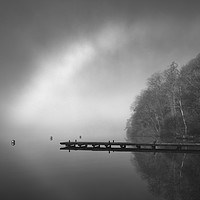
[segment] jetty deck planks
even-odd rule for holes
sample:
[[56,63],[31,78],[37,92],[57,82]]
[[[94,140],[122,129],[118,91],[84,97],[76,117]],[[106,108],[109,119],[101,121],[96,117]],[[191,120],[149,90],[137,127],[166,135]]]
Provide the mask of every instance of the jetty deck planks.
[[121,152],[162,152],[183,153],[200,153],[200,143],[139,143],[119,142],[110,141],[106,142],[86,142],[70,141],[66,142],[60,142],[60,144],[64,146],[59,149],[62,150],[69,150],[96,151],[107,151],[112,152],[110,151],[116,152],[114,151]]

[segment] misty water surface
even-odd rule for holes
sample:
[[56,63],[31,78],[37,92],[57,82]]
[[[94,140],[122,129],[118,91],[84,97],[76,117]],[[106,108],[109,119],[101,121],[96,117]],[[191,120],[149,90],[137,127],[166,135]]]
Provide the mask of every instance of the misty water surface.
[[[59,137],[53,136],[53,140],[46,136],[40,138],[31,134],[26,137],[15,137],[16,143],[13,147],[8,139],[2,140],[0,145],[1,151],[1,199],[28,199],[39,200],[50,199],[54,200],[67,199],[72,200],[87,199],[146,199],[150,200],[163,199],[199,199],[200,195],[199,178],[200,169],[198,164],[200,159],[199,155],[184,154],[138,153],[133,153],[113,152],[115,153],[102,152],[60,151],[60,141],[67,141],[69,138],[63,136]],[[123,135],[118,137],[118,141],[124,141]],[[92,139],[88,137],[79,139],[87,141]],[[103,140],[101,137],[101,141],[107,141],[107,137]]]
[[70,199],[122,199],[126,196],[129,200],[134,196],[140,199],[151,196],[148,192],[146,181],[142,181],[136,172],[131,162],[133,158],[133,154],[100,152],[77,152],[59,151],[60,146],[59,143],[62,138],[56,138],[52,141],[48,138],[40,140],[30,138],[21,140],[16,138],[16,145],[12,147],[8,140],[7,144],[1,142],[1,188],[3,199]]

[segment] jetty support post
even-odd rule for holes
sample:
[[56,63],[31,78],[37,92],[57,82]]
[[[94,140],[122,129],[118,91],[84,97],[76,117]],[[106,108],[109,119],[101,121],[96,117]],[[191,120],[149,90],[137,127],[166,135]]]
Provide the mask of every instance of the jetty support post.
[[140,146],[142,145],[138,144],[136,145],[137,149],[140,149],[142,147]]

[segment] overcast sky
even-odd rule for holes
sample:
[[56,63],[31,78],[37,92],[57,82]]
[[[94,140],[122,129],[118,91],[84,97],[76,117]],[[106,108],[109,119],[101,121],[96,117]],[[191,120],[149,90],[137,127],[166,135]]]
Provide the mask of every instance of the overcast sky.
[[121,122],[125,126],[126,120],[130,115],[130,105],[145,86],[147,78],[153,73],[164,69],[175,60],[181,67],[200,52],[200,22],[199,1],[191,0],[164,0],[120,0],[45,0],[0,0],[0,89],[1,99],[0,104],[2,121],[7,121],[11,124],[21,126],[32,126],[57,128],[61,127],[94,125],[96,121],[114,123]]

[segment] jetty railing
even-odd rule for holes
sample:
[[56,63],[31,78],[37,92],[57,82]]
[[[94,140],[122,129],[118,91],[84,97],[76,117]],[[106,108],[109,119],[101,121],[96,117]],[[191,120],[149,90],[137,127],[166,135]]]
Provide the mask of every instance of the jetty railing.
[[60,142],[60,144],[64,146],[59,149],[62,150],[67,150],[72,151],[70,150],[94,151],[123,152],[162,152],[183,153],[200,153],[200,143],[149,143],[139,143],[119,142],[112,141],[104,142],[86,142],[70,141],[66,142]]

